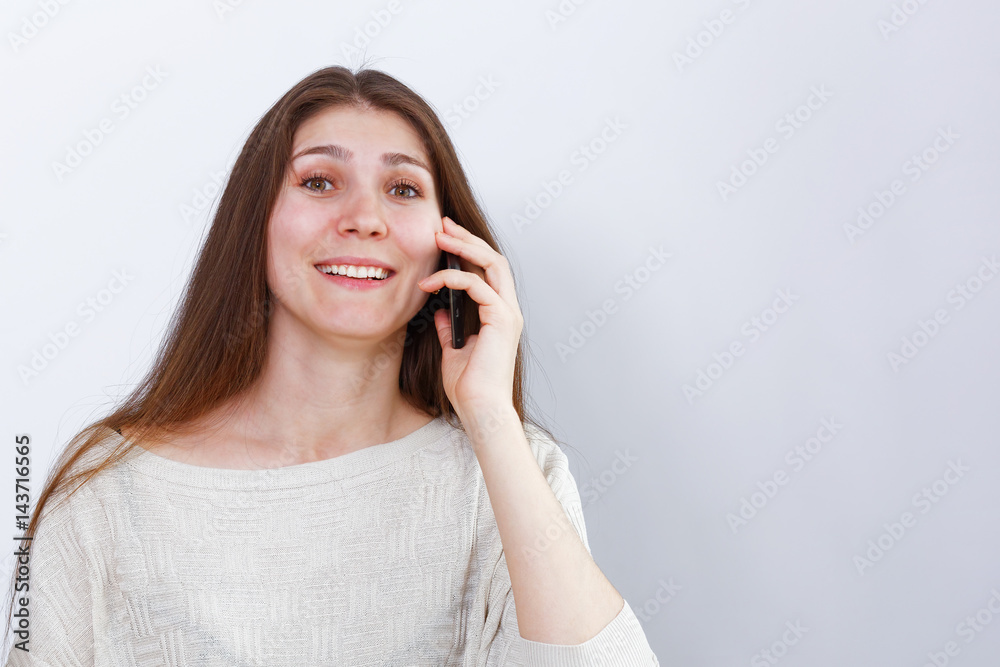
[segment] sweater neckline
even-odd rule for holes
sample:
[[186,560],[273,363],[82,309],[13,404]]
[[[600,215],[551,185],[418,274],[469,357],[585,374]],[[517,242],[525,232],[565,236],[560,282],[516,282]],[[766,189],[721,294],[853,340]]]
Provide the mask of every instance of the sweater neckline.
[[[328,459],[268,469],[237,469],[205,467],[170,459],[136,445],[123,462],[133,470],[153,477],[182,485],[215,489],[288,488],[351,478],[373,473],[441,440],[455,428],[440,415],[416,430],[394,441],[374,445]],[[111,432],[116,446],[126,439],[116,431]]]

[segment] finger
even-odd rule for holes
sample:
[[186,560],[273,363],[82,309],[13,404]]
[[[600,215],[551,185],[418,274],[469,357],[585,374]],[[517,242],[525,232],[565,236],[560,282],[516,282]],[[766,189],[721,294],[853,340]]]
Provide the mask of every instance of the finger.
[[[477,304],[488,307],[496,307],[502,304],[511,307],[502,297],[479,276],[470,272],[451,269],[443,269],[429,276],[419,283],[421,289],[432,291],[444,286],[457,290],[464,290]],[[520,318],[520,311],[512,309]]]
[[[457,223],[452,219],[446,216],[442,218],[442,236],[450,238],[456,238],[473,244],[481,248],[492,249],[492,247],[483,239]],[[480,269],[480,267],[467,260],[468,264],[472,265],[472,270],[482,275],[485,275]]]
[[445,215],[443,218],[443,228],[445,232],[458,238],[468,241],[486,248],[493,249],[484,239],[474,234],[469,230]]
[[519,309],[514,283],[509,263],[504,257],[488,245],[482,246],[470,241],[445,234],[440,234],[437,238],[442,249],[464,259],[472,265],[482,268],[485,281],[511,306]]

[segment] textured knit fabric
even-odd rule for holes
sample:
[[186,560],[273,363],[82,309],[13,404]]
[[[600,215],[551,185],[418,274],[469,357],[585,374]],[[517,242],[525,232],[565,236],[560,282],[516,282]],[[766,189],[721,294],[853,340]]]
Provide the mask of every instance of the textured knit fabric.
[[[13,667],[213,667],[400,666],[599,665],[655,667],[659,664],[629,603],[596,637],[572,647],[528,641],[519,636],[511,583],[495,518],[478,461],[465,434],[439,417],[401,439],[320,461],[266,470],[217,469],[182,463],[140,448],[84,485],[54,512],[48,503],[32,548],[30,567],[30,653],[12,647],[6,665]],[[526,437],[543,473],[589,551],[579,493],[561,448],[541,432],[526,424]],[[121,444],[123,436],[111,431],[94,456]]]

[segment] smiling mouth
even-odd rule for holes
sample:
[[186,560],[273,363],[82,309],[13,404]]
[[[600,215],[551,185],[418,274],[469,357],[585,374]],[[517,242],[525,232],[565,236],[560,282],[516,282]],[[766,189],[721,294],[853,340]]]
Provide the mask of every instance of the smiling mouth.
[[360,281],[370,281],[374,282],[383,281],[394,275],[395,272],[390,270],[379,267],[358,267],[350,265],[341,265],[337,266],[325,265],[315,265],[319,271],[329,276],[347,278]]

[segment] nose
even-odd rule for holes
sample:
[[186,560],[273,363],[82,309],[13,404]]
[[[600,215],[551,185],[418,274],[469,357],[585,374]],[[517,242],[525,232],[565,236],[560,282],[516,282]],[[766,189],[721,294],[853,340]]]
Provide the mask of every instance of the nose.
[[379,236],[384,236],[387,230],[384,214],[380,204],[379,194],[366,192],[359,188],[346,197],[345,205],[339,210],[338,231],[342,234],[357,232],[360,237]]

